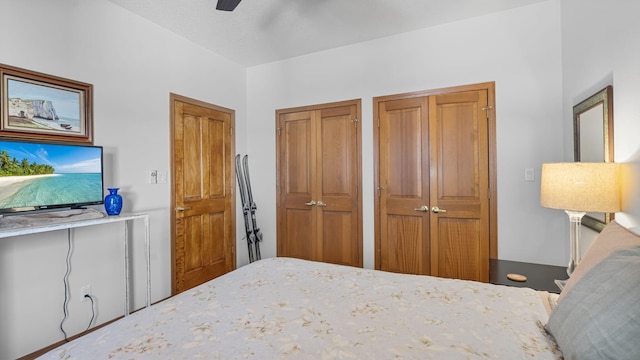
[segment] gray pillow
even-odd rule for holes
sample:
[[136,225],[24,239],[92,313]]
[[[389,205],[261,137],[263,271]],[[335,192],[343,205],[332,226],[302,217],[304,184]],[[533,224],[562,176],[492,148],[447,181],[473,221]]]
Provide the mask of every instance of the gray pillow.
[[640,245],[615,251],[591,268],[573,287],[558,304],[550,316],[546,329],[555,339],[565,358],[569,360],[576,359],[584,360],[593,359],[640,359]]

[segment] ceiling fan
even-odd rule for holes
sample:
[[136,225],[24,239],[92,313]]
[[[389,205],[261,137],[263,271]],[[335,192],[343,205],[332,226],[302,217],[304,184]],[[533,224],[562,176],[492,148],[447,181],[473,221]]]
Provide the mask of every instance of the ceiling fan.
[[216,9],[218,10],[227,11],[233,11],[237,6],[241,0],[218,0],[217,3]]

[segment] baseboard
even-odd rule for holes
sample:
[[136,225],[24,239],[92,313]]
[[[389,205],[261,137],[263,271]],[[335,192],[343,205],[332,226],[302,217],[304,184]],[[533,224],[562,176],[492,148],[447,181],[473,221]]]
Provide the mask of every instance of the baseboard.
[[90,329],[76,335],[69,337],[67,341],[63,340],[31,353],[17,359],[18,360],[30,360],[35,359],[60,346],[68,342],[97,330],[105,326],[123,318],[124,316],[119,317],[109,321]]
[[[67,341],[63,340],[55,343],[31,353],[18,358],[15,360],[32,360],[37,358],[58,347],[66,343],[81,337],[92,332],[121,319],[125,316],[121,316],[106,322],[76,335],[69,337]],[[165,298],[151,304],[154,305],[167,299],[171,297],[171,296]],[[145,309],[144,307],[132,312],[133,313]]]

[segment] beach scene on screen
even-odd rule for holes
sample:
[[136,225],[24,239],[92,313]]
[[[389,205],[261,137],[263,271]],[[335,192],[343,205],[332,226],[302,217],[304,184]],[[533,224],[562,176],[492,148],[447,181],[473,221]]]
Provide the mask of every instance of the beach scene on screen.
[[16,142],[0,142],[0,209],[85,203],[100,201],[103,196],[102,181],[101,148],[92,147]]

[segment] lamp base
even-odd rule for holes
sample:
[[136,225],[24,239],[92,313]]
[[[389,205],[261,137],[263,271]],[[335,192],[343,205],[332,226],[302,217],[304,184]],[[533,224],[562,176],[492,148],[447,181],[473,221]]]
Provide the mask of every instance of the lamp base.
[[567,269],[567,274],[570,276],[573,272],[579,263],[581,259],[580,242],[581,220],[586,213],[578,211],[564,210],[569,217],[570,221],[570,260]]
[[[577,264],[576,258],[572,258],[568,264],[567,267],[567,275],[571,276],[575,269]],[[576,256],[578,255],[574,255],[572,256]]]

